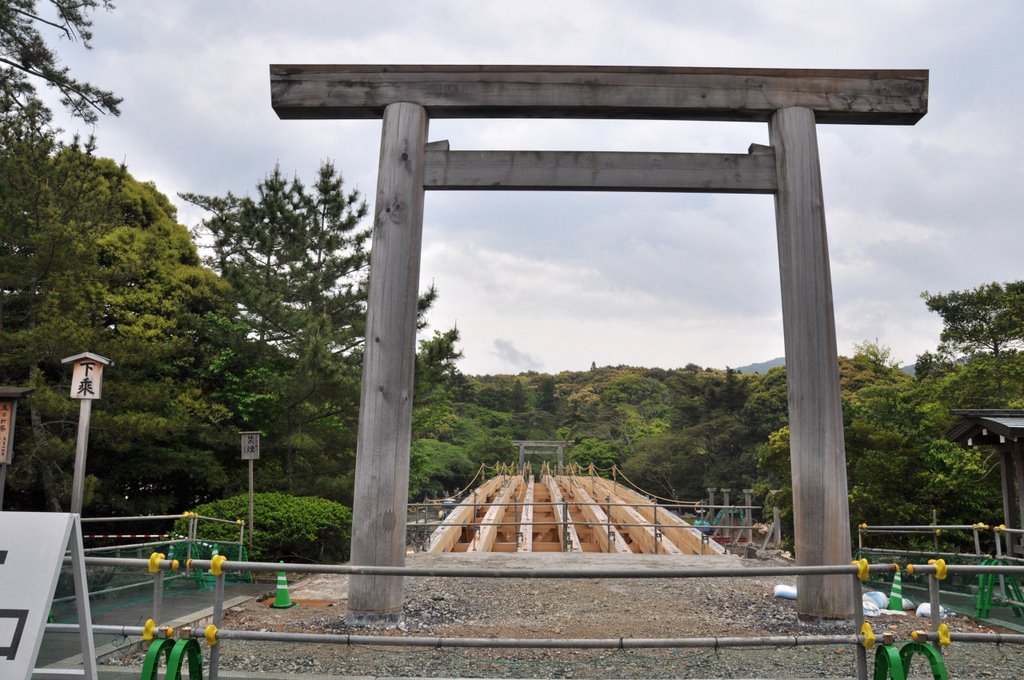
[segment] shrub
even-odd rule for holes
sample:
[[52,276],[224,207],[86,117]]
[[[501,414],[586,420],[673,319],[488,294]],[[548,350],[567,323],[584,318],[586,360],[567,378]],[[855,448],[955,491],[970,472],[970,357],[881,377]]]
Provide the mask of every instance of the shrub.
[[[254,528],[250,559],[255,561],[304,560],[315,562],[340,562],[348,559],[350,543],[351,512],[348,507],[320,497],[308,496],[301,497],[277,492],[254,494]],[[226,519],[248,519],[248,493],[197,506],[193,511],[198,515]],[[238,541],[239,532],[236,525],[200,521],[196,538],[209,541]],[[174,527],[177,533],[187,533],[187,522],[179,519]]]

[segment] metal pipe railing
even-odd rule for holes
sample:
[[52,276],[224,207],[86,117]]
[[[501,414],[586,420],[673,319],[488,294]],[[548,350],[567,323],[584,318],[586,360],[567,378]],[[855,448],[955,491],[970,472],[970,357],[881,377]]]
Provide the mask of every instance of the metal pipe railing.
[[[858,574],[858,565],[843,565],[713,568],[684,567],[663,569],[551,568],[540,569],[512,568],[495,569],[491,568],[415,567],[356,565],[349,564],[331,565],[271,562],[245,562],[225,560],[220,562],[222,571],[255,571],[322,574],[427,577],[559,579],[584,578],[619,579],[662,578],[714,578],[744,576],[794,576]],[[136,558],[107,558],[85,557],[85,565],[149,567],[149,560]],[[891,564],[878,564],[869,566],[870,573],[892,573],[896,568]],[[212,560],[193,559],[188,566],[193,569],[208,569],[214,564]],[[160,569],[171,569],[171,560],[159,560]]]
[[[244,562],[219,560],[189,560],[188,567],[195,569],[209,569],[216,563],[219,567],[214,593],[213,623],[216,639],[421,647],[567,648],[710,648],[849,644],[855,647],[857,678],[867,678],[866,637],[861,629],[864,619],[860,595],[860,579],[874,573],[893,573],[899,568],[894,564],[797,566],[736,568],[612,569],[443,568],[351,565],[324,565],[271,562]],[[777,576],[848,575],[854,583],[852,603],[855,634],[732,637],[668,638],[478,638],[315,634],[236,630],[222,630],[225,572],[250,570],[276,572],[425,577],[557,579],[582,578],[616,579],[765,577]],[[949,633],[941,628],[941,594],[938,577],[953,574],[975,575],[982,574],[1024,576],[1024,565],[947,565],[941,562],[907,566],[911,575],[927,575],[932,631],[915,633],[915,639],[940,642],[940,647],[950,641],[1011,643],[1024,644],[1024,635],[961,633]],[[148,559],[84,557],[86,566],[117,566],[147,568],[153,565]],[[132,626],[94,626],[94,632],[127,635],[139,635],[144,629]],[[157,604],[164,571],[173,568],[172,560],[154,561],[161,571],[154,575],[154,594]],[[217,680],[220,651],[219,643],[210,648],[210,679]],[[75,624],[49,624],[46,629],[62,633],[77,632]],[[205,637],[205,631],[194,629],[184,633],[194,638]],[[170,629],[156,629],[157,638],[171,634]],[[155,607],[154,619],[160,614]]]
[[167,540],[128,544],[120,544],[105,546],[86,548],[82,551],[86,554],[93,552],[127,549],[134,549],[170,545],[174,544],[187,543],[189,539],[173,539]]
[[[356,565],[326,565],[236,562],[217,560],[219,567],[214,593],[213,626],[217,640],[249,640],[419,647],[555,648],[626,649],[653,648],[702,648],[796,646],[847,644],[855,646],[857,677],[867,680],[866,655],[862,646],[866,639],[859,627],[863,619],[859,597],[854,598],[854,619],[858,633],[833,635],[671,638],[478,638],[315,634],[235,630],[222,630],[225,572],[235,570],[256,570],[310,573],[490,578],[592,578],[615,579],[656,578],[723,578],[739,576],[849,575],[857,586],[853,589],[858,596],[861,570],[858,564],[837,565],[707,569],[703,568],[655,569],[499,569],[388,567]],[[107,558],[85,557],[85,565],[152,567],[151,560],[131,558]],[[143,632],[139,627],[119,626],[99,626],[94,632],[128,635]],[[210,648],[210,679],[218,680],[220,644]],[[160,571],[154,578],[155,598],[159,596],[164,570],[173,567],[172,560],[158,560]],[[895,564],[869,565],[867,572],[895,572]],[[78,626],[52,623],[47,629],[56,632],[73,632]],[[214,560],[191,560],[188,567],[204,569],[213,566]],[[189,630],[187,634],[194,638],[206,637],[206,630]],[[156,637],[166,636],[172,631],[156,629]],[[159,615],[155,604],[154,617]]]
[[[860,635],[761,636],[737,637],[663,638],[489,638],[394,636],[288,633],[281,633],[241,630],[218,630],[217,637],[224,640],[236,640],[319,643],[354,645],[373,645],[394,646],[398,645],[412,647],[451,648],[505,648],[528,649],[544,648],[563,649],[627,649],[758,647],[775,646],[815,646],[841,644],[857,644],[863,640]],[[199,631],[194,631],[193,636],[200,638]]]
[[969,531],[978,527],[976,525],[872,525],[859,527],[858,530],[864,533],[932,533],[936,530],[960,530]]
[[158,515],[136,516],[93,517],[81,517],[82,524],[93,523],[122,522],[156,520],[173,520],[184,519],[190,515],[185,514],[177,514],[173,515]]

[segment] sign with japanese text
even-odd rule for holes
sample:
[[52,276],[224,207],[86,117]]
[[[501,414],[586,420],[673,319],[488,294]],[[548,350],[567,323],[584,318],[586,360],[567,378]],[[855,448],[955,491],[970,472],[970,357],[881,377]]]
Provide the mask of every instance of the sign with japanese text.
[[88,358],[81,358],[74,363],[70,396],[76,399],[99,399],[101,395],[101,390],[103,369],[104,363]]
[[4,512],[0,514],[0,678],[15,680],[27,680],[32,676],[63,559],[73,527],[73,516],[68,514],[48,513]]
[[0,464],[7,464],[11,462],[13,454],[13,438],[16,412],[17,400],[0,398]]
[[260,432],[241,432],[241,460],[259,460]]

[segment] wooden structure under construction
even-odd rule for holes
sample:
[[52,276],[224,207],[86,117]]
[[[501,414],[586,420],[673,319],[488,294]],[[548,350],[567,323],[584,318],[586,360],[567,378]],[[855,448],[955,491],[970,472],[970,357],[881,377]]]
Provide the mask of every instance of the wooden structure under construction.
[[595,552],[629,554],[636,553],[674,555],[722,555],[725,548],[679,516],[620,483],[593,475],[556,475],[502,474],[485,481],[447,515],[431,536],[427,548],[428,552]]

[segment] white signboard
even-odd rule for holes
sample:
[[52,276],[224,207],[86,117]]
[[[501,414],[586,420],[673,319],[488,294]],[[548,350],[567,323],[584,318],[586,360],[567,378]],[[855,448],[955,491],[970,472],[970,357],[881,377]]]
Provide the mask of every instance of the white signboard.
[[2,512],[0,516],[0,678],[15,680],[29,679],[32,674],[65,552],[73,525],[74,515],[54,513]]
[[259,460],[260,436],[260,432],[241,432],[241,460]]
[[102,376],[104,363],[88,358],[81,358],[74,363],[70,396],[76,399],[99,399],[101,395]]

